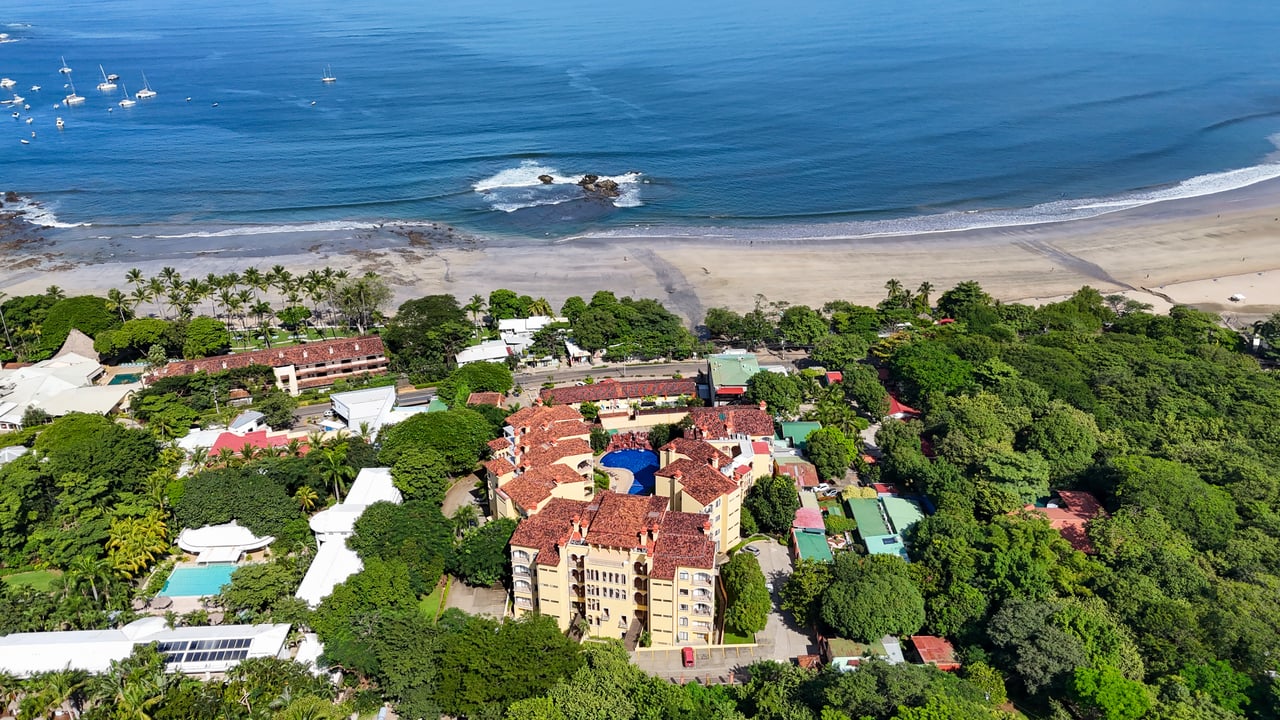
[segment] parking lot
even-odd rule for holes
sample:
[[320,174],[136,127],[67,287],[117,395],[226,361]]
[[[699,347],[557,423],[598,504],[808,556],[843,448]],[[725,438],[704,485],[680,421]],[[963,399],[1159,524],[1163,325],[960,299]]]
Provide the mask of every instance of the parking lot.
[[734,677],[734,673],[761,659],[768,659],[757,646],[737,645],[695,649],[695,665],[691,668],[683,667],[680,647],[639,649],[634,654],[634,662],[646,673],[683,683],[697,681],[706,684],[720,684],[742,681],[742,676]]
[[779,609],[778,604],[780,600],[779,591],[792,572],[792,560],[788,548],[770,540],[755,541],[748,546],[759,549],[757,557],[766,579],[774,587],[770,593],[774,602],[765,629],[757,634],[758,654],[762,657],[787,662],[801,655],[817,653],[817,647],[807,631],[796,626],[794,619],[789,612],[785,613]]

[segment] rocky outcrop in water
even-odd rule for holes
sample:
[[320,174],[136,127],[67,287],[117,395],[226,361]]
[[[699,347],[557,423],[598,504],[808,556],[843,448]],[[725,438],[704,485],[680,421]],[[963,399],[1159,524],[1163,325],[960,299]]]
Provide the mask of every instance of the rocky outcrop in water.
[[552,184],[554,181],[554,176],[543,174],[538,176],[539,181],[544,184]]
[[593,174],[586,174],[577,184],[582,187],[585,193],[592,197],[614,198],[619,196],[620,192],[617,183],[611,179],[607,178],[602,179],[598,176]]

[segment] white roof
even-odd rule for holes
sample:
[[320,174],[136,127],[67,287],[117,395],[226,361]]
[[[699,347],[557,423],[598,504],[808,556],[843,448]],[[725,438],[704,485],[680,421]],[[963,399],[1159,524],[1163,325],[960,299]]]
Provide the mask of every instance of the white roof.
[[395,386],[384,386],[372,388],[344,392],[330,393],[329,398],[331,402],[344,404],[348,406],[367,403],[383,403],[389,395],[394,398],[396,394]]
[[[290,628],[289,624],[226,625],[195,627],[168,628],[163,617],[149,616],[118,629],[81,631],[14,633],[0,638],[0,670],[21,677],[69,668],[100,674],[108,670],[112,661],[121,660],[129,656],[135,645],[153,642],[166,643],[186,643],[184,649],[195,641],[217,645],[219,641],[241,641],[246,657],[275,657],[284,646]],[[182,650],[176,650],[170,659],[169,670],[185,672],[220,672],[236,664],[240,658],[231,659],[225,650],[220,657],[191,658]]]
[[198,554],[217,548],[231,548],[246,552],[264,547],[274,541],[273,536],[258,537],[234,521],[218,525],[211,525],[196,529],[183,529],[177,540],[179,547],[187,552]]
[[259,411],[253,410],[246,410],[238,415],[232,422],[229,427],[232,432],[236,432],[255,425],[261,421],[265,421],[265,415]]
[[376,502],[385,501],[399,504],[403,500],[402,493],[395,487],[391,474],[390,468],[364,468],[360,470],[343,501],[343,505],[370,505]]
[[0,370],[0,421],[20,424],[22,416],[29,406],[39,407],[56,416],[74,412],[104,414],[112,410],[129,394],[142,387],[138,384],[106,386],[93,386],[93,380],[103,372],[103,367],[95,360],[73,353],[45,360],[28,367],[11,370]]
[[521,333],[527,333],[531,334],[553,323],[568,323],[567,318],[546,316],[540,316],[525,318],[498,320],[498,329],[500,334]]
[[349,534],[353,532],[355,523],[364,510],[366,505],[350,505],[343,503],[326,509],[317,513],[310,518],[309,525],[314,533],[326,535],[340,533]]
[[30,449],[24,446],[19,445],[0,448],[0,465],[6,464],[28,453]]
[[214,445],[217,439],[226,430],[222,428],[193,430],[181,438],[177,442],[179,447],[190,453],[199,448],[209,449]]
[[333,590],[336,585],[363,569],[363,564],[356,552],[347,548],[344,539],[336,539],[321,544],[294,596],[307,602],[310,607],[317,607]]
[[510,351],[506,342],[502,340],[491,340],[466,348],[455,355],[456,364],[462,365],[473,362],[502,360],[509,356]]
[[566,339],[565,344],[566,350],[571,357],[589,357],[591,353],[581,348],[571,341]]

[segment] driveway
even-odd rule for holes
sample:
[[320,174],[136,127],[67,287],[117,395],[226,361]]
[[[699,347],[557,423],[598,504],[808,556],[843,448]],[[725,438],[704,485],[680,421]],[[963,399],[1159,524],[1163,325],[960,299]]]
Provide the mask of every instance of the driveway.
[[818,648],[807,630],[796,625],[791,613],[781,611],[778,606],[780,599],[779,591],[791,574],[793,566],[789,548],[770,540],[761,540],[748,544],[760,549],[759,562],[766,579],[773,584],[774,589],[771,593],[773,604],[765,629],[757,634],[758,654],[763,658],[786,662],[804,654],[817,654]]
[[473,615],[488,615],[499,620],[504,617],[507,604],[507,591],[502,588],[474,588],[466,585],[459,579],[453,577],[445,607],[456,608]]
[[763,648],[756,646],[734,646],[699,647],[695,649],[695,666],[691,668],[683,667],[681,647],[669,647],[640,649],[632,653],[633,661],[640,669],[648,674],[682,683],[696,680],[705,684],[722,684],[745,681],[746,676],[743,670],[757,660],[768,659],[762,652]]
[[451,518],[458,509],[469,504],[476,507],[480,522],[484,522],[487,516],[487,508],[481,507],[477,501],[475,488],[480,479],[474,474],[470,474],[455,481],[448,489],[442,505],[442,511],[445,516]]

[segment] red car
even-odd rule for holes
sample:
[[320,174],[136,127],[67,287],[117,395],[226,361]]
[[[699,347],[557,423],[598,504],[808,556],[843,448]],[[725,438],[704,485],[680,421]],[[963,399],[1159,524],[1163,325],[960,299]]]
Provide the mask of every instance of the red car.
[[684,667],[694,667],[695,663],[695,650],[691,647],[684,647],[682,650],[682,659]]

